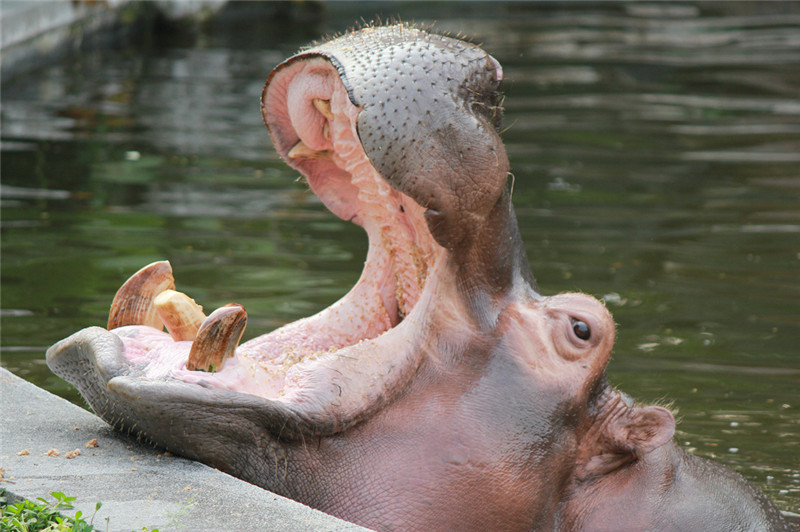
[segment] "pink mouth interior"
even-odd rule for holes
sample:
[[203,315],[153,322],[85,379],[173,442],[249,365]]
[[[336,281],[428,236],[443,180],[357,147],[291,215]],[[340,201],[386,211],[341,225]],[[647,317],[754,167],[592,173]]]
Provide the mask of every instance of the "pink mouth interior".
[[[189,371],[185,368],[191,341],[174,342],[167,333],[144,326],[122,327],[114,331],[124,340],[126,357],[131,363],[142,364],[146,378],[170,377],[183,381],[230,389],[271,399],[283,399],[294,395],[316,363],[353,355],[363,356],[364,349],[352,348],[361,342],[391,333],[415,308],[443,253],[430,235],[423,216],[424,209],[406,196],[390,187],[377,173],[368,160],[359,141],[356,126],[359,109],[352,104],[336,70],[324,59],[319,58],[286,65],[272,82],[265,103],[267,118],[278,150],[284,157],[299,140],[314,151],[330,150],[333,159],[296,159],[289,162],[305,174],[312,189],[333,213],[364,227],[369,239],[369,248],[363,272],[358,282],[343,298],[315,315],[294,322],[244,343],[215,373]],[[329,125],[330,139],[323,134],[323,125],[327,120],[312,104],[314,98],[329,100],[334,118]]]

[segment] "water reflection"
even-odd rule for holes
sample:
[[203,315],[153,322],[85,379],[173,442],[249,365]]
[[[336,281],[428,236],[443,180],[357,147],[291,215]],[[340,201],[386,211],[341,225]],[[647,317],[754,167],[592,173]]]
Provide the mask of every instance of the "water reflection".
[[784,508],[800,512],[800,472],[797,467],[800,312],[800,180],[798,170],[800,115],[800,9],[793,3],[732,2],[690,4],[463,4],[455,14],[451,4],[326,4],[323,9],[293,2],[285,14],[255,3],[232,5],[219,21],[171,34],[155,34],[122,48],[91,52],[2,85],[2,364],[48,389],[78,401],[75,392],[51,375],[41,361],[45,347],[80,328],[105,322],[110,297],[127,276],[147,262],[167,258],[174,264],[180,287],[209,308],[235,300],[249,308],[248,338],[320,309],[340,296],[357,280],[367,246],[359,228],[336,221],[274,153],[263,128],[258,102],[266,73],[301,44],[378,13],[435,23],[439,30],[474,35],[505,67],[506,144],[515,176],[515,204],[536,276],[546,293],[581,289],[607,301],[619,325],[618,342],[610,368],[610,380],[645,402],[670,398],[680,414],[678,441],[698,454],[715,457],[744,473]]

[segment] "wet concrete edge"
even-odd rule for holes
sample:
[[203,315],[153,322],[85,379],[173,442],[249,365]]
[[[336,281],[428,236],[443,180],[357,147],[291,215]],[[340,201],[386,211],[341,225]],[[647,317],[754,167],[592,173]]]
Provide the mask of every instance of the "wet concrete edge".
[[[80,510],[86,520],[94,513],[96,502],[103,504],[94,518],[94,526],[105,531],[108,517],[108,531],[126,531],[158,528],[163,530],[255,530],[334,531],[367,530],[257,487],[199,463],[174,456],[165,456],[159,450],[113,431],[98,417],[0,368],[0,467],[3,471],[1,486],[10,496],[34,500],[41,497],[51,500],[50,492],[59,491],[76,498],[71,515]],[[70,459],[66,453],[76,450],[81,453]],[[97,447],[85,447],[92,439],[97,441]]]
[[4,81],[61,60],[68,55],[78,53],[83,50],[105,46],[130,38],[136,33],[137,24],[157,14],[171,20],[177,20],[195,17],[201,18],[222,8],[228,0],[105,0],[101,2],[92,0],[3,0],[0,4],[0,76]]

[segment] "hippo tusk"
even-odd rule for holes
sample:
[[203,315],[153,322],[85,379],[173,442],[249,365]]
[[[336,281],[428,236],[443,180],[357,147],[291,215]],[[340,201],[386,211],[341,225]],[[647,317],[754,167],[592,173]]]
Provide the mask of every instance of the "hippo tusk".
[[107,328],[109,330],[128,325],[146,325],[162,331],[164,325],[153,304],[153,300],[157,295],[166,290],[173,290],[175,286],[170,263],[166,261],[159,261],[150,264],[141,269],[129,278],[118,290],[111,304]]
[[223,362],[234,354],[239,344],[247,322],[247,315],[243,306],[233,303],[213,311],[205,320],[200,327],[192,344],[186,366],[188,370],[216,371],[221,369]]
[[312,103],[317,110],[324,116],[329,120],[333,120],[334,116],[331,110],[331,105],[330,100],[325,100],[318,98],[313,98]]
[[331,160],[332,156],[330,150],[314,150],[310,148],[301,140],[290,149],[287,155],[289,159],[310,159]]
[[206,317],[201,306],[185,294],[172,290],[166,290],[157,295],[153,302],[158,315],[166,327],[170,335],[175,341],[194,340],[199,329]]

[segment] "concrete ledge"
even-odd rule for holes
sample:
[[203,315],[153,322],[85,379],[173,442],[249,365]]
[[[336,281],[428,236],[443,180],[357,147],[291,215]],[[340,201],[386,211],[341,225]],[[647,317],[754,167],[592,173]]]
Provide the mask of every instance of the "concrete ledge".
[[170,19],[177,19],[218,11],[228,0],[159,0],[148,2],[129,0],[105,0],[101,2],[89,0],[1,0],[0,6],[0,76],[4,80],[56,61],[68,54],[82,49],[121,40],[129,33],[137,20],[156,10],[162,15]]
[[[242,530],[347,531],[366,530],[257,487],[196,462],[176,457],[165,457],[157,450],[114,432],[98,417],[0,368],[0,468],[4,469],[1,485],[12,496],[35,500],[38,496],[50,499],[49,492],[58,491],[77,498],[74,511],[81,510],[85,516],[93,515],[97,501],[104,503],[94,519],[94,526],[104,531],[107,517],[110,531],[140,530],[144,527],[166,530]],[[81,455],[66,459],[67,452],[78,449]],[[86,448],[85,443],[97,439],[98,447]],[[58,449],[59,456],[48,456],[50,449]]]
[[126,0],[112,0],[111,4],[93,4],[60,0],[37,1],[5,0],[0,5],[0,27],[2,31],[0,37],[0,75],[4,80],[62,57],[68,53],[79,49],[84,38],[97,33],[114,24]]

